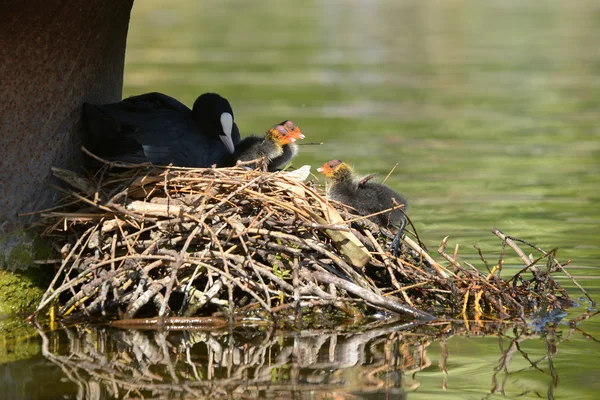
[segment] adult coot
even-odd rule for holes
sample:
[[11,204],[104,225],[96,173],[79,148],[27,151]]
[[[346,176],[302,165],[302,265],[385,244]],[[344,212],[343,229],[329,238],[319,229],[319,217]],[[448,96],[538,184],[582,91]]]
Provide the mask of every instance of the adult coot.
[[214,164],[221,166],[235,150],[235,146],[240,140],[239,130],[234,121],[234,115],[230,103],[223,97],[215,93],[206,93],[199,96],[191,110],[176,99],[160,93],[154,92],[128,98],[118,103],[102,105],[83,104],[83,117],[86,130],[82,143],[93,153],[108,159],[129,162],[149,162],[160,165],[171,164],[188,167],[209,167]]
[[384,227],[398,229],[392,244],[396,256],[398,252],[399,240],[402,236],[406,223],[405,212],[407,208],[407,201],[403,196],[382,184],[369,181],[374,175],[361,178],[356,175],[350,165],[337,159],[327,162],[317,170],[330,179],[331,183],[328,189],[328,194],[330,198],[352,207],[359,215],[371,215],[404,203],[402,210],[398,209],[372,216],[370,220]]

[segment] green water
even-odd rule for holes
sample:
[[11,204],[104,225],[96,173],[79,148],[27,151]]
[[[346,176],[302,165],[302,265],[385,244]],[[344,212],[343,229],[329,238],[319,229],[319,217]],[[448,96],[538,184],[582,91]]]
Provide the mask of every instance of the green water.
[[[478,256],[472,245],[477,243],[492,261],[498,258],[501,242],[489,232],[493,226],[549,250],[557,247],[559,260],[572,260],[570,271],[600,301],[600,43],[600,2],[588,1],[403,1],[399,0],[291,1],[172,1],[147,0],[135,2],[130,28],[126,60],[124,96],[160,90],[190,105],[201,92],[216,91],[231,100],[242,133],[259,133],[286,118],[295,121],[311,142],[324,142],[323,146],[305,146],[293,164],[318,166],[335,157],[352,163],[359,173],[377,173],[380,180],[398,163],[387,184],[409,197],[411,217],[425,243],[433,250],[447,234],[452,248],[459,243],[459,257],[477,264]],[[292,362],[280,365],[258,394],[273,398],[341,398],[403,398],[503,398],[538,398],[595,399],[600,388],[600,323],[597,315],[573,328],[563,323],[557,327],[557,351],[548,351],[552,337],[533,337],[522,343],[521,351],[508,363],[504,376],[496,376],[507,340],[473,335],[430,339],[424,349],[412,348],[425,362],[415,374],[410,364],[399,377],[377,369],[375,354],[398,345],[392,333],[365,342],[364,359],[352,367],[300,368]],[[101,393],[95,398],[110,398],[111,377],[73,378],[75,368],[64,360],[40,356],[25,364],[8,363],[0,373],[10,377],[15,398],[76,398],[76,393]],[[113,336],[88,331],[77,336],[104,344],[109,358],[117,360],[121,344]],[[275,355],[303,342],[286,336],[275,340],[263,365],[275,365]],[[185,365],[156,372],[162,385],[194,376]],[[68,355],[75,342],[75,335],[58,334],[52,338],[54,354]],[[589,303],[584,300],[563,321],[584,313]],[[582,296],[566,278],[558,278],[577,300]],[[269,340],[259,337],[253,339],[237,339],[251,347]],[[98,392],[80,386],[87,380],[106,388]],[[438,366],[444,355],[444,345],[448,351],[447,374]],[[33,376],[43,376],[44,391],[38,391]],[[381,389],[373,390],[373,375],[386,383]],[[187,392],[172,398],[198,398]],[[313,381],[312,392],[300,384]],[[198,350],[201,363],[210,357]],[[221,385],[227,372],[214,378]],[[254,386],[244,395],[254,398]]]
[[[409,198],[411,216],[428,247],[435,249],[443,237],[449,235],[451,245],[460,244],[459,254],[473,263],[478,257],[472,245],[477,243],[492,260],[498,257],[501,242],[489,232],[493,226],[549,250],[558,247],[561,260],[572,259],[573,275],[590,277],[582,282],[600,300],[600,66],[600,3],[591,1],[566,2],[480,1],[301,1],[270,1],[136,2],[128,42],[124,96],[159,89],[189,104],[203,91],[217,91],[231,100],[241,132],[260,132],[286,118],[297,123],[310,141],[325,143],[321,146],[305,146],[293,164],[318,166],[335,157],[352,163],[359,173],[377,173],[382,180],[397,162],[399,166],[386,182]],[[599,361],[600,344],[575,336],[580,341],[567,347],[557,360],[564,375],[556,395],[578,393],[575,398],[598,389],[597,383],[585,386],[588,379],[598,381]],[[462,391],[450,383],[451,392],[461,398],[471,387],[473,398],[482,398],[490,383],[472,385],[472,371],[488,371],[499,355],[492,345],[464,338],[450,340],[456,351],[451,356],[458,364],[450,373]],[[444,397],[438,381],[421,388],[430,394],[421,398]],[[581,327],[600,340],[600,324],[594,319]],[[546,383],[546,377],[532,377],[522,388],[524,392]],[[490,355],[484,367],[478,358],[487,351]]]
[[311,141],[325,142],[323,146],[305,146],[294,164],[311,164],[314,170],[332,157],[351,162],[360,173],[377,173],[383,179],[397,162],[399,166],[387,182],[410,199],[410,214],[426,242],[436,246],[446,234],[470,256],[473,242],[491,250],[500,242],[489,233],[492,226],[547,248],[559,247],[562,259],[572,259],[576,265],[600,266],[600,60],[600,5],[596,2],[555,2],[433,1],[217,1],[139,2],[134,7],[127,52],[124,96],[155,90],[173,95],[190,105],[204,91],[218,91],[230,100],[242,132],[261,132],[286,117],[296,122]]

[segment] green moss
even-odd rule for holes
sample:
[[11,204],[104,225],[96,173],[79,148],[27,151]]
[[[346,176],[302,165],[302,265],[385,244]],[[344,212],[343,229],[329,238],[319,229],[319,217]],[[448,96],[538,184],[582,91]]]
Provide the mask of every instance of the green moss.
[[48,284],[52,273],[52,269],[35,265],[33,260],[49,258],[51,251],[51,247],[38,237],[23,230],[6,233],[0,237],[0,288],[0,317],[8,315],[24,315],[32,311],[38,303]]
[[51,253],[51,248],[42,240],[34,235],[22,230],[23,231],[14,231],[0,236],[0,289],[0,343],[0,364],[27,359],[34,355],[39,354],[40,345],[35,329],[24,320],[37,306],[48,285],[53,273],[53,269],[44,266],[34,265],[33,260],[48,258]]
[[0,287],[2,287],[2,291],[0,291],[0,315],[11,315],[13,314],[24,315],[32,311],[39,302],[47,284],[47,280],[46,273],[38,268],[30,268],[29,270],[21,272],[11,272],[0,269]]

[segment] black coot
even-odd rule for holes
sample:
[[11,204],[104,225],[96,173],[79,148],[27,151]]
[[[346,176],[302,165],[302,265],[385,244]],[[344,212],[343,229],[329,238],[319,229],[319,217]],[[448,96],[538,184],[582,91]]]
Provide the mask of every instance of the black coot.
[[166,95],[154,92],[128,98],[118,103],[102,105],[83,104],[83,118],[86,130],[82,142],[91,152],[107,159],[129,162],[149,162],[159,165],[167,165],[171,163],[178,166],[193,167],[209,167],[214,164],[221,166],[235,150],[235,146],[240,140],[239,130],[234,121],[234,115],[230,104],[226,99],[215,93],[203,93],[195,102],[192,110],[177,100]]
[[403,196],[383,184],[370,182],[372,175],[361,179],[354,172],[351,166],[339,160],[331,160],[317,170],[331,180],[331,184],[327,191],[330,198],[354,208],[359,215],[370,215],[393,207],[397,204],[404,204],[403,210],[397,209],[368,218],[382,227],[399,229],[392,243],[395,256],[398,252],[399,242],[406,225],[406,218],[404,214],[407,209],[407,201]]

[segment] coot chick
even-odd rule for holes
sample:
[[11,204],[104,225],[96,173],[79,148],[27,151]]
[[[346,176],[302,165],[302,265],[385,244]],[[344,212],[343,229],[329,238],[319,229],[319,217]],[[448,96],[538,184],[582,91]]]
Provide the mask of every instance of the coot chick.
[[[249,161],[260,158],[264,159],[263,165],[264,169],[272,172],[286,165],[297,153],[297,146],[294,141],[305,138],[304,136],[296,125],[290,121],[285,121],[272,128],[262,137],[252,135],[244,138],[236,147],[236,151],[233,158],[237,161]],[[250,166],[256,168],[256,164]]]
[[400,242],[406,223],[405,212],[407,208],[407,202],[404,197],[383,184],[371,182],[372,175],[360,179],[354,172],[351,166],[339,160],[331,160],[317,170],[331,180],[331,185],[328,190],[329,197],[353,208],[361,215],[370,215],[396,206],[395,201],[398,205],[404,204],[403,210],[395,209],[390,212],[379,214],[368,218],[382,227],[398,229],[392,243],[395,257],[397,255]]
[[[269,164],[269,171],[273,171],[284,168],[298,153],[298,146],[295,141],[289,143],[282,146],[283,154],[278,157],[274,158]],[[286,128],[296,140],[304,139],[305,137],[301,132],[297,125],[295,125],[292,121],[286,120],[279,124]]]
[[199,96],[191,110],[185,105],[173,98],[163,94],[154,92],[128,98],[118,103],[99,105],[84,103],[83,118],[87,133],[83,138],[83,143],[91,152],[108,159],[129,162],[149,162],[160,165],[171,164],[188,167],[209,167],[214,164],[220,167],[235,150],[235,146],[240,140],[239,130],[234,121],[234,115],[230,104],[226,99],[215,93],[206,93]]

